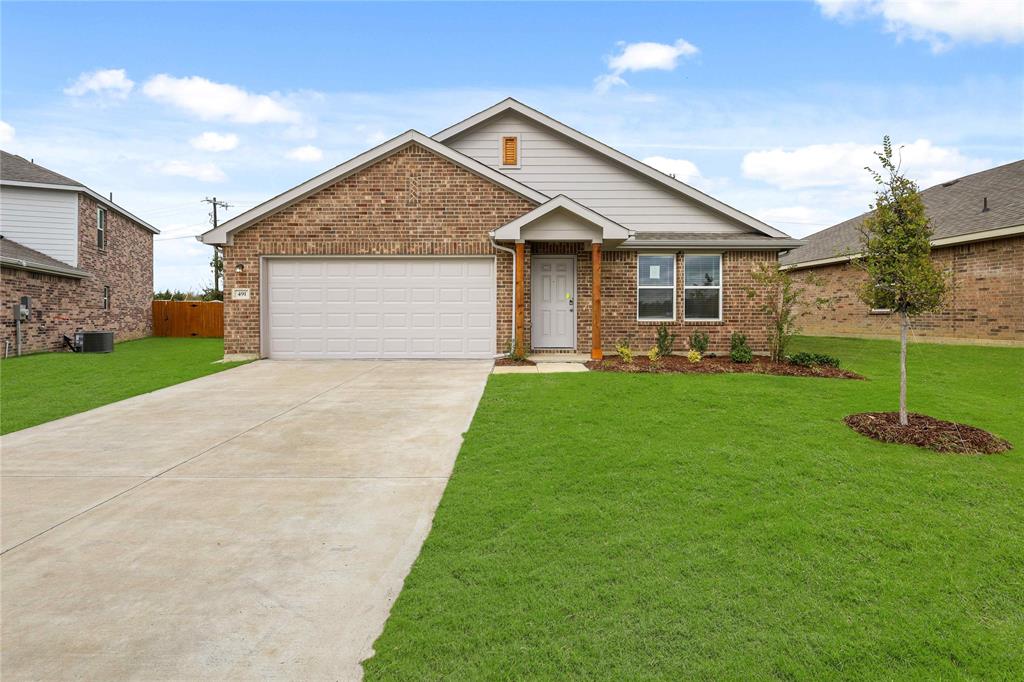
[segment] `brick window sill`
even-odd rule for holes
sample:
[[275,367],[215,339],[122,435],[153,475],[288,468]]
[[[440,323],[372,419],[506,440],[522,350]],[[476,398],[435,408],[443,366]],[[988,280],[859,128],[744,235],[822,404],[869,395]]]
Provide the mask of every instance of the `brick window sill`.
[[723,326],[726,324],[724,320],[707,321],[691,320],[684,320],[679,319],[675,320],[636,320],[637,326],[659,326],[662,324],[666,324],[670,326]]

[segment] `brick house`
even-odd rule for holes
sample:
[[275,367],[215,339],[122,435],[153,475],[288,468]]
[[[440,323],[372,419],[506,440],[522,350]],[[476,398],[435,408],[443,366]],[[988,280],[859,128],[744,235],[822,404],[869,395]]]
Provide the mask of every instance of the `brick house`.
[[[937,185],[920,192],[933,230],[932,259],[951,275],[952,289],[946,307],[937,313],[919,316],[912,321],[912,333],[918,338],[934,341],[1024,345],[1024,159]],[[858,291],[867,276],[849,261],[859,248],[859,227],[867,214],[863,214],[807,237],[807,244],[781,257],[782,267],[789,269],[797,280],[815,282],[807,290],[808,298],[824,297],[833,300],[830,309],[810,309],[800,324],[807,334],[890,338],[899,336],[898,317],[885,310],[871,310],[858,298]]]
[[151,302],[153,289],[153,236],[158,230],[80,183],[13,154],[3,152],[0,161],[0,307],[2,340],[13,355],[16,344],[12,306],[24,296],[31,297],[30,318],[22,323],[22,353],[60,350],[63,336],[82,330],[114,331],[116,342],[150,335],[152,330]]
[[709,333],[713,350],[726,350],[731,332],[744,332],[755,350],[766,350],[765,320],[747,291],[753,267],[803,243],[697,190],[510,98],[431,137],[410,130],[257,206],[201,236],[202,242],[223,247],[225,268],[225,354],[279,358],[489,358],[506,353],[514,342],[528,351],[583,352],[599,357],[624,337],[639,349],[652,345],[658,325],[666,324],[682,339],[697,329]]

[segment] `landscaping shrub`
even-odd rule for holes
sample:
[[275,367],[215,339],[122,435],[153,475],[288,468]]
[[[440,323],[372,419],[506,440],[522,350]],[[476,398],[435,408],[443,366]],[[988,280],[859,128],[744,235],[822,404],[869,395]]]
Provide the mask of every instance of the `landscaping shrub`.
[[829,355],[816,353],[800,352],[786,357],[789,363],[805,367],[818,366],[840,367],[840,363],[839,359]]
[[707,333],[701,331],[697,331],[690,335],[690,348],[693,350],[698,352],[702,355],[708,351],[709,345],[709,337]]
[[628,364],[632,363],[634,355],[629,343],[629,339],[622,339],[616,343],[615,348],[622,361]]
[[658,351],[658,357],[664,357],[672,354],[675,343],[676,335],[670,333],[667,324],[661,323],[657,330],[656,347]]
[[702,360],[702,355],[699,351],[695,350],[690,350],[687,354],[687,359],[692,363],[698,363]]
[[656,345],[651,347],[647,353],[647,357],[652,365],[657,363],[662,357],[659,347]]
[[733,362],[742,363],[750,363],[753,359],[753,354],[747,342],[746,336],[739,332],[733,332],[730,339],[731,350],[730,351],[730,357]]

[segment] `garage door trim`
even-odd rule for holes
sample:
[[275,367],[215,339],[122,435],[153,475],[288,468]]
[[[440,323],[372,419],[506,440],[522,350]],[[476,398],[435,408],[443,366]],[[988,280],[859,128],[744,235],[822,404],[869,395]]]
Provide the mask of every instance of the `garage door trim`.
[[464,260],[470,259],[491,261],[493,278],[492,298],[493,334],[495,345],[492,349],[493,358],[499,356],[496,350],[498,318],[497,314],[498,280],[497,256],[493,254],[487,255],[476,254],[416,255],[391,254],[385,255],[368,254],[360,255],[302,254],[275,254],[259,256],[259,354],[261,358],[270,358],[270,350],[268,345],[270,338],[269,299],[269,262],[275,260],[294,260],[305,259],[328,260]]

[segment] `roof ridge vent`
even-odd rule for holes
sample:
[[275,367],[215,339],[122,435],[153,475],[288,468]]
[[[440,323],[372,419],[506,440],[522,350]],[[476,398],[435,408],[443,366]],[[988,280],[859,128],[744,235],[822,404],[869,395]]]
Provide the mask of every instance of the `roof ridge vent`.
[[954,185],[958,183],[960,179],[959,178],[941,184],[942,187],[949,187]]

